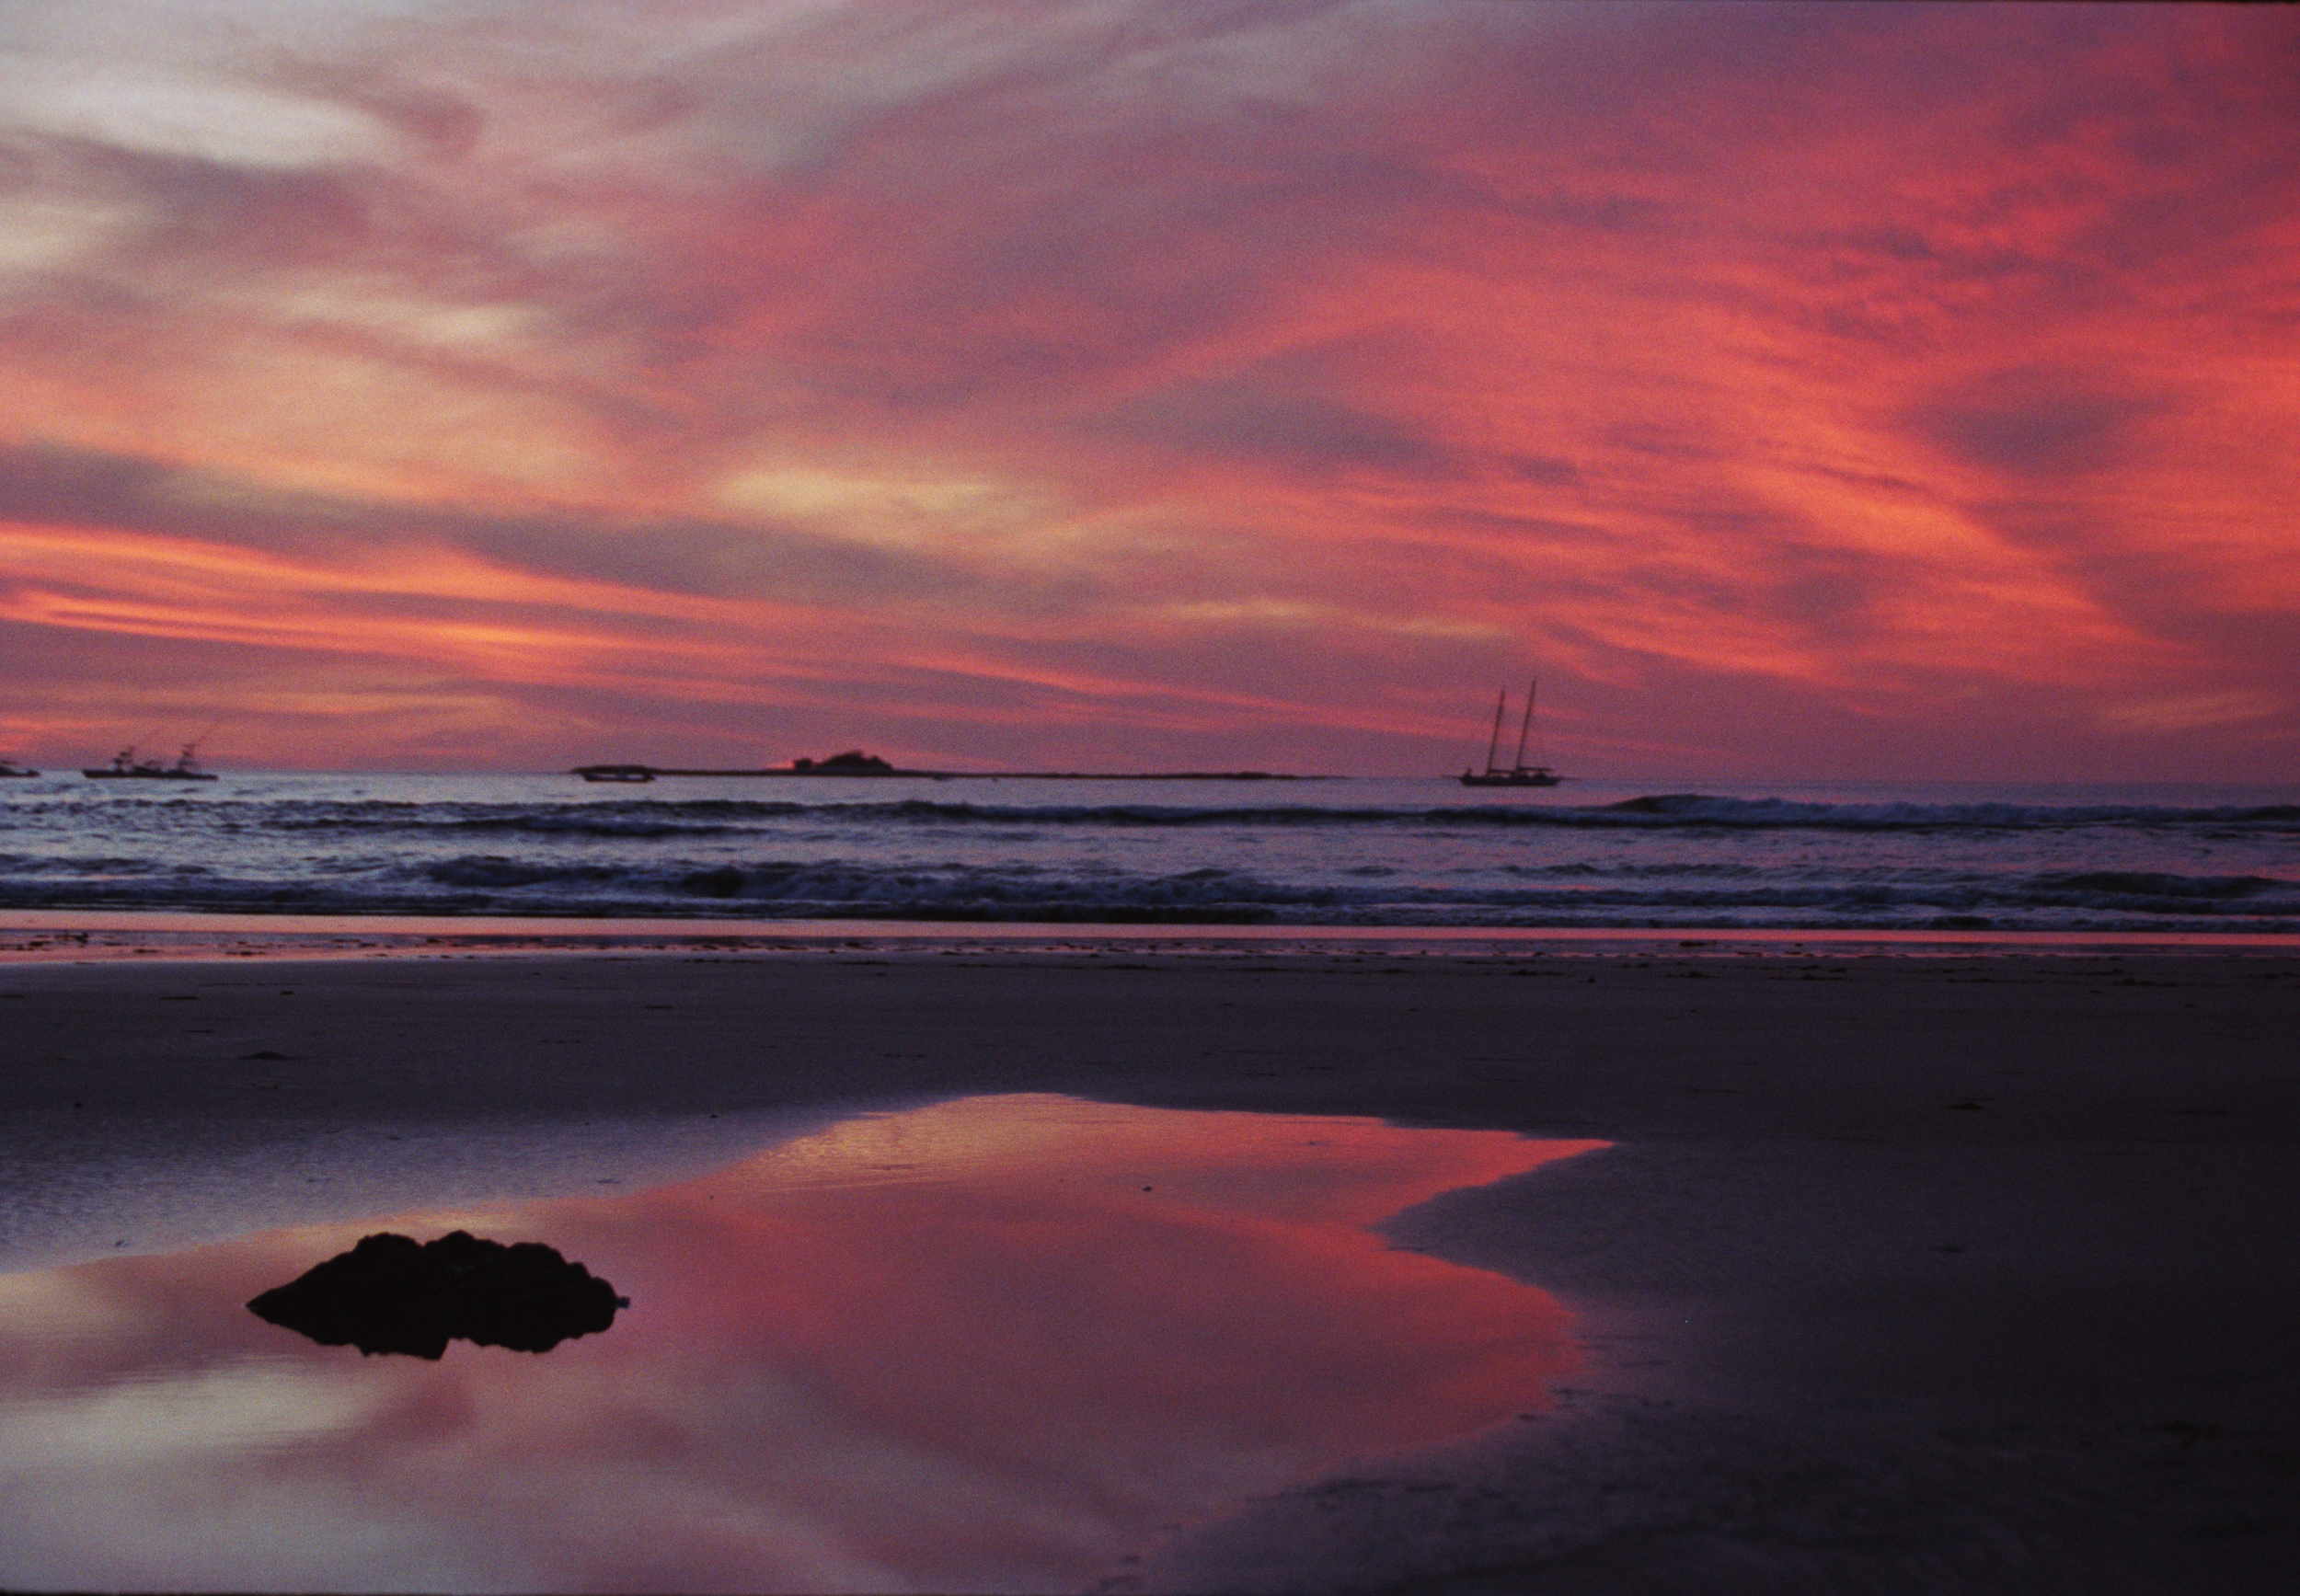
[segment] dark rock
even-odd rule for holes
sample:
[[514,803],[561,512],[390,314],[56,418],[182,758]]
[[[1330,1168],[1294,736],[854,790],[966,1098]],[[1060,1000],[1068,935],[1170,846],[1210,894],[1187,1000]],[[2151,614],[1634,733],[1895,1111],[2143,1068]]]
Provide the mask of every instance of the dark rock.
[[425,1245],[390,1232],[374,1234],[282,1287],[264,1292],[246,1304],[256,1315],[327,1346],[354,1345],[364,1354],[400,1353],[437,1361],[452,1338],[539,1354],[569,1338],[606,1330],[629,1299],[617,1296],[610,1284],[542,1243],[500,1244],[458,1230]]

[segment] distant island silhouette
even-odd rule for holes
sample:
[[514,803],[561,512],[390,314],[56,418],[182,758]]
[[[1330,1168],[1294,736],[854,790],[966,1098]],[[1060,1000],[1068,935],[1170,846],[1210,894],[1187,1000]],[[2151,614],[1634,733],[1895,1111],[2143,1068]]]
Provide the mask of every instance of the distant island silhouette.
[[1328,776],[1292,775],[1254,770],[1156,773],[1128,772],[1005,771],[975,772],[903,769],[878,756],[855,749],[818,759],[799,757],[786,766],[741,769],[661,767],[635,763],[586,764],[574,767],[569,772],[588,781],[604,783],[647,783],[661,777],[859,777],[923,779],[1146,780],[1301,781],[1341,779]]

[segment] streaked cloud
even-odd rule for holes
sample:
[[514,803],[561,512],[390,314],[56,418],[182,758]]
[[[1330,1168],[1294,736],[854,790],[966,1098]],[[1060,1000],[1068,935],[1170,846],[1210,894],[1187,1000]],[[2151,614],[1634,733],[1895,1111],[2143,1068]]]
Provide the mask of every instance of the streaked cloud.
[[2291,695],[2238,692],[2223,694],[2140,700],[2107,706],[2100,718],[2112,727],[2146,731],[2180,731],[2254,723],[2290,710],[2293,701]]
[[[0,736],[58,758],[134,733],[156,702],[207,695],[244,761],[324,762],[307,719],[280,717],[232,650],[273,650],[298,692],[401,706],[374,758],[427,760],[422,692],[459,726],[486,703],[496,761],[788,754],[857,741],[935,764],[1134,761],[1414,771],[1450,765],[1491,683],[1542,669],[1570,764],[1627,773],[2290,775],[2300,733],[2284,689],[2300,660],[2289,506],[2295,499],[2300,21],[2282,9],[1044,1],[1018,7],[821,0],[134,4],[16,6],[0,36],[0,610],[24,636],[122,638],[110,708],[23,667]],[[2244,703],[2242,718],[2116,707]]]

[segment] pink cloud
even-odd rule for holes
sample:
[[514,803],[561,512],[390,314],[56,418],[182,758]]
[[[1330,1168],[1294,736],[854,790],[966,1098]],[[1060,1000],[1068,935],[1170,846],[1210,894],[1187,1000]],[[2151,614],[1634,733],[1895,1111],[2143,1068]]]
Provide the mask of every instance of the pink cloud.
[[[1163,725],[1176,764],[1235,748],[1335,769],[1442,768],[1486,683],[1541,663],[1592,760],[1884,774],[1936,767],[1944,691],[2007,745],[2057,724],[2056,770],[2288,775],[2294,744],[2290,430],[2296,25],[2279,10],[1048,4],[1024,11],[946,6],[349,7],[290,38],[252,14],[236,46],[161,37],[138,52],[54,12],[45,86],[0,90],[16,158],[0,196],[19,243],[0,321],[0,491],[38,524],[259,544],[353,567],[388,548],[448,547],[491,573],[501,647],[477,661],[443,623],[427,657],[418,591],[392,669],[479,681],[516,728],[542,691],[592,695],[589,726],[499,744],[504,758],[555,764],[631,734],[616,677],[679,594],[733,607],[682,612],[698,667],[649,703],[816,703],[825,735],[949,758],[890,706],[934,680],[937,724],[974,723],[1007,757],[1068,763]],[[121,578],[117,610],[15,607],[20,624],[232,640]],[[208,675],[259,758],[306,759],[305,729],[242,701],[220,656]],[[2152,695],[2252,705],[2252,718],[2168,732],[2128,706]],[[592,606],[590,651],[535,614],[567,582],[627,595]],[[307,634],[374,635],[373,615],[307,594]],[[85,722],[27,682],[24,731]],[[1810,699],[1839,730],[1786,738]],[[1691,686],[1726,715],[1673,708]],[[150,686],[121,682],[121,723]]]

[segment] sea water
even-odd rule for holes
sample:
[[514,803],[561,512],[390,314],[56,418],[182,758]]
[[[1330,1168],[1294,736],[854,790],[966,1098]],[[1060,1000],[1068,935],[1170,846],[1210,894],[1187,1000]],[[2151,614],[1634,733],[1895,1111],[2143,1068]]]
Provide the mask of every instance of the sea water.
[[665,777],[645,786],[592,785],[567,775],[448,775],[228,773],[213,783],[94,782],[74,775],[0,782],[0,909],[618,917],[1351,926],[2300,933],[2300,787],[2154,785],[1570,783],[1552,790],[1469,790],[1448,779],[1157,780]]

